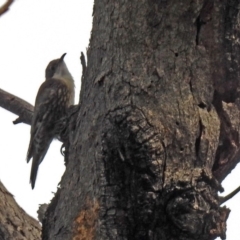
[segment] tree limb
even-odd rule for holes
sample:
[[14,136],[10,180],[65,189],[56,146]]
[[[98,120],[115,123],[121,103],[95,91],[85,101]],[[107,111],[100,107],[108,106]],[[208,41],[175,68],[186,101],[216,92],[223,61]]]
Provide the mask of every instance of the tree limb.
[[0,90],[0,107],[1,107],[19,116],[15,121],[13,121],[14,124],[23,123],[31,125],[31,123],[34,107],[30,104],[22,99],[11,94],[1,89]]
[[240,186],[237,188],[232,192],[226,196],[225,197],[221,197],[219,198],[220,200],[220,205],[221,205],[235,196],[240,190]]
[[0,7],[0,17],[2,15],[9,10],[10,5],[15,1],[13,0],[8,0],[7,2]]
[[8,240],[13,239],[20,239],[25,240],[30,239],[41,240],[41,227],[37,220],[31,217],[21,208],[18,205],[14,199],[12,194],[10,194],[0,181],[0,204],[1,208],[0,215],[0,239]]

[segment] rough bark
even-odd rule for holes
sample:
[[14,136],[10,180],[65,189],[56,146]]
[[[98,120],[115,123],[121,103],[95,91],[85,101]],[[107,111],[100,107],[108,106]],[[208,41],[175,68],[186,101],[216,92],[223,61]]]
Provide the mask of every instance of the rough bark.
[[19,207],[13,197],[2,184],[0,181],[0,240],[36,240],[41,239],[41,227],[39,223],[34,219],[25,213],[25,211]]
[[81,89],[81,108],[72,121],[74,126],[69,136],[69,152],[67,169],[62,179],[61,187],[48,209],[43,228],[44,239],[195,239],[214,239],[218,236],[225,238],[226,224],[229,210],[221,206],[217,191],[222,191],[221,182],[237,163],[239,158],[239,110],[238,106],[239,44],[239,0],[227,1],[166,1],[144,0],[118,1],[114,0],[95,0],[93,28],[88,55],[88,63]]
[[72,112],[64,139],[66,150],[66,171],[61,182],[61,186],[48,208],[43,223],[43,240],[90,239],[150,239],[186,240],[198,239],[205,240],[214,239],[218,236],[225,239],[226,222],[230,210],[220,206],[223,201],[218,196],[218,191],[222,191],[221,182],[237,164],[240,158],[239,139],[239,55],[240,4],[238,0],[175,1],[139,0],[124,1],[110,0],[95,0],[92,36],[87,54],[88,62],[84,69],[80,99],[81,105]]

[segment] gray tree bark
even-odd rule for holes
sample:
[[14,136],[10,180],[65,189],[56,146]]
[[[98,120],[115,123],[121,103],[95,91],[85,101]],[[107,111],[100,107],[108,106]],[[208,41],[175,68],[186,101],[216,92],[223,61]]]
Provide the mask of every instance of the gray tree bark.
[[123,1],[95,0],[92,35],[87,55],[88,63],[83,79],[80,97],[81,106],[78,112],[71,118],[67,167],[61,183],[61,187],[48,209],[43,227],[43,239],[50,239],[184,239],[214,239],[218,236],[225,239],[226,222],[230,210],[220,206],[221,202],[218,196],[218,191],[222,191],[221,182],[239,161],[239,78],[239,1],[192,1],[188,0],[172,1],[140,0]]
[[12,194],[8,192],[6,188],[2,184],[0,180],[0,240],[41,240],[41,227],[39,223],[34,219],[27,214],[25,212],[22,208],[20,208],[14,199]]
[[92,36],[87,54],[88,64],[84,67],[79,105],[69,115],[68,130],[62,139],[65,141],[66,171],[62,177],[61,186],[48,208],[43,221],[43,240],[91,239],[172,240],[214,239],[219,236],[225,239],[226,223],[230,210],[221,206],[223,200],[218,197],[218,192],[223,190],[220,184],[240,160],[239,135],[239,76],[240,70],[239,63],[240,49],[239,40],[240,18],[239,12],[240,4],[238,0],[201,0],[197,1],[183,0],[134,0],[128,1],[110,0],[95,0]]

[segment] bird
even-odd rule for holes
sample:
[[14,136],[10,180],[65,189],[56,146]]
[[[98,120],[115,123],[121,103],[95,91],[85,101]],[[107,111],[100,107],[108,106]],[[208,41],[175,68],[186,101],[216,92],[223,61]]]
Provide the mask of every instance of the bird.
[[30,141],[27,154],[27,164],[32,158],[32,164],[30,176],[30,181],[32,189],[34,189],[38,170],[39,166],[43,160],[53,139],[58,137],[59,131],[58,133],[57,127],[59,119],[63,118],[67,114],[67,110],[70,106],[74,104],[75,87],[73,78],[66,65],[64,61],[65,53],[60,57],[61,58],[50,61],[45,71],[45,81],[41,85],[39,89],[36,97],[35,104],[31,126],[30,137]]

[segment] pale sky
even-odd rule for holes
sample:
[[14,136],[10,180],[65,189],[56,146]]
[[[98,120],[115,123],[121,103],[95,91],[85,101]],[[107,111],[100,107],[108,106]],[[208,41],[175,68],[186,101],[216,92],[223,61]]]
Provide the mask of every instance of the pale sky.
[[[0,88],[20,97],[34,105],[35,98],[38,88],[44,80],[44,72],[48,62],[59,57],[66,52],[65,61],[75,80],[76,90],[76,103],[78,102],[80,86],[81,68],[79,57],[82,50],[85,54],[89,43],[92,21],[92,16],[93,0],[16,0],[11,7],[9,11],[0,18],[0,63],[1,69]],[[23,124],[13,125],[12,121],[18,117],[0,107],[0,134],[1,157],[0,160],[0,179],[8,190],[14,195],[17,202],[27,213],[36,218],[37,214],[38,205],[44,203],[49,203],[53,196],[52,192],[56,192],[57,186],[65,169],[60,151],[61,144],[56,139],[52,144],[44,160],[40,166],[34,191],[32,190],[29,181],[31,163],[26,164],[26,155],[28,147],[30,135],[30,126]],[[232,211],[228,220],[227,240],[236,240],[236,236],[240,236],[240,220],[238,215],[240,214],[240,193],[226,204]],[[233,190],[240,185],[240,166],[238,166],[228,177],[222,184],[226,191],[223,195],[225,195]],[[0,5],[4,4],[5,0],[0,0]]]
[[[0,18],[0,63],[1,69],[0,88],[20,97],[34,105],[36,95],[39,87],[44,80],[45,69],[49,61],[60,57],[66,51],[65,61],[75,80],[76,90],[76,102],[78,102],[80,85],[81,70],[80,59],[79,61],[81,51],[85,53],[88,46],[92,24],[92,16],[93,0],[16,0],[12,5],[9,11]],[[57,186],[65,169],[63,158],[60,153],[60,148],[61,144],[56,139],[52,144],[44,160],[40,166],[34,191],[31,188],[29,182],[31,163],[26,164],[26,155],[28,147],[30,135],[30,126],[23,124],[13,125],[12,122],[17,117],[1,108],[0,109],[1,122],[0,127],[0,144],[1,148],[0,169],[0,179],[7,188],[15,197],[20,206],[30,214],[35,217],[37,216],[36,212],[40,203],[48,203],[53,196],[52,192],[56,192]],[[6,0],[0,0],[1,5]]]

